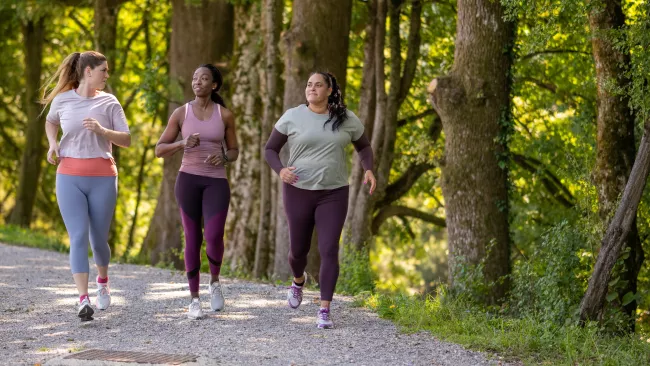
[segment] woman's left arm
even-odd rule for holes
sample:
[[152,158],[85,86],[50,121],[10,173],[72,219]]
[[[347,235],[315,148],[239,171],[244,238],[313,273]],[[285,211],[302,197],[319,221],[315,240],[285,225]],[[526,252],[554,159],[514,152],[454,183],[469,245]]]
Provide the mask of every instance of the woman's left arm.
[[374,156],[371,145],[369,140],[364,132],[358,140],[352,142],[358,154],[361,161],[362,166],[365,171],[363,184],[367,184],[369,181],[371,185],[369,192],[371,194],[373,193],[376,187],[376,179],[374,175],[372,170],[374,165]]
[[83,120],[83,127],[97,134],[102,136],[107,139],[111,142],[121,147],[129,147],[131,144],[131,136],[128,132],[124,132],[116,131],[109,129],[103,127],[96,119],[91,118],[87,118]]

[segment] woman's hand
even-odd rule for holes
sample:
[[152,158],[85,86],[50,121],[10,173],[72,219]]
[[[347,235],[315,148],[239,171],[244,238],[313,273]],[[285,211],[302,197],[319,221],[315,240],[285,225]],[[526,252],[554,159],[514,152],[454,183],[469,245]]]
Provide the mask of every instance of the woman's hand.
[[90,131],[91,131],[99,135],[104,135],[105,133],[105,128],[101,126],[99,122],[95,119],[91,118],[85,118],[83,121],[83,127]]
[[286,167],[280,170],[280,177],[284,183],[291,184],[295,184],[298,180],[298,176],[293,173],[293,171],[297,168],[293,167]]
[[50,145],[47,155],[47,160],[50,164],[55,165],[58,163],[59,153],[59,148],[58,144],[53,144],[55,145]]
[[369,194],[372,195],[376,187],[376,179],[372,171],[370,169],[365,172],[363,184],[367,184],[369,181],[371,185],[369,190]]
[[183,140],[183,146],[186,148],[192,148],[200,145],[200,137],[199,139],[200,134],[198,133],[194,133]]
[[226,161],[223,156],[222,154],[211,154],[206,158],[205,162],[212,165],[217,166],[225,165]]

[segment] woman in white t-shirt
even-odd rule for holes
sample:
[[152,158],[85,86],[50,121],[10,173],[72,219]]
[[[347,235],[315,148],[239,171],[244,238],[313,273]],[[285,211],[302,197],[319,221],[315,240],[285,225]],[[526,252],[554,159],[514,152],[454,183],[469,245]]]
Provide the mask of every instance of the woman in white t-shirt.
[[[131,138],[124,111],[115,96],[101,91],[106,85],[108,77],[108,64],[105,56],[95,51],[87,51],[82,53],[76,52],[66,58],[52,77],[45,85],[50,85],[58,78],[56,86],[50,90],[46,89],[41,104],[51,106],[46,118],[45,128],[49,146],[47,157],[49,163],[57,165],[56,186],[57,201],[70,239],[70,264],[74,280],[80,296],[78,314],[82,321],[92,320],[93,311],[88,295],[89,266],[87,253],[89,238],[98,274],[96,281],[97,289],[96,308],[105,311],[111,302],[108,278],[108,267],[110,256],[108,237],[117,196],[117,168],[112,156],[112,144],[124,147],[130,146]],[[59,126],[63,132],[60,142],[57,141]]]

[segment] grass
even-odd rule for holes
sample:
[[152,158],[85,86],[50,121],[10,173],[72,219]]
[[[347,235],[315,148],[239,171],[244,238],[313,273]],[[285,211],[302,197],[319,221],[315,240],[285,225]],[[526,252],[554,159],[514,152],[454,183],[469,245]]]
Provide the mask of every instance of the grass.
[[375,294],[358,298],[357,304],[375,310],[382,317],[391,320],[405,332],[427,331],[438,338],[451,342],[457,343],[474,350],[496,353],[508,360],[519,360],[528,365],[650,365],[650,345],[645,338],[638,335],[620,336],[611,336],[601,333],[595,325],[590,325],[583,328],[575,326],[561,326],[542,322],[532,318],[515,318],[482,311],[465,302],[458,300],[446,300],[442,297],[429,297],[425,299],[413,297],[380,295]]
[[51,250],[65,253],[69,252],[69,247],[59,239],[45,233],[36,230],[23,228],[10,225],[0,226],[0,242],[10,244],[37,248]]

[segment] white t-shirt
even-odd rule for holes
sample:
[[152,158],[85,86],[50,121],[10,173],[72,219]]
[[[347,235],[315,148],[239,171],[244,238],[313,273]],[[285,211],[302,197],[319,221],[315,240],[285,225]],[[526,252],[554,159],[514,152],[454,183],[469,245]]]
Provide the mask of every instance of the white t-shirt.
[[61,157],[80,158],[112,158],[112,143],[107,139],[83,127],[83,119],[88,118],[95,118],[102,127],[119,132],[129,132],[125,114],[117,98],[111,94],[100,91],[95,97],[85,97],[77,94],[75,90],[70,90],[59,94],[53,99],[46,120],[50,123],[61,126],[63,133],[59,146],[59,153]]

